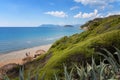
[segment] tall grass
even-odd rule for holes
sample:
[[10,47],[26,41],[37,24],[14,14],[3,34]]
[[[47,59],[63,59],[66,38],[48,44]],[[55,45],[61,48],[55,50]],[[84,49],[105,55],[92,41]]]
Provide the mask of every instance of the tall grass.
[[[96,53],[104,57],[104,58],[101,62],[100,60],[100,65],[97,65],[95,62],[95,60],[93,56],[92,58],[92,64],[88,64],[88,62],[86,66],[79,66],[75,65],[75,67],[73,71],[73,68],[71,71],[67,71],[67,68],[64,64],[64,80],[120,80],[120,51],[119,49],[115,47],[116,51],[115,53],[112,53],[106,49],[103,48],[102,50],[103,50],[107,53],[106,55],[102,53],[98,52]],[[73,72],[74,70],[75,70],[76,70],[77,74],[77,77],[75,77],[76,73],[75,75]],[[56,77],[55,75],[55,80],[60,80],[59,76]],[[117,56],[118,59],[115,58],[114,55],[118,55]],[[104,62],[107,61],[107,63]]]
[[[78,66],[74,64],[74,66],[69,72],[66,66],[64,65],[66,64],[63,65],[64,69],[64,73],[63,71],[64,76],[61,78],[59,75],[55,74],[54,74],[53,78],[54,76],[54,80],[62,80],[60,79],[65,80],[120,80],[120,51],[119,49],[115,47],[116,51],[115,53],[112,53],[106,49],[103,48],[102,50],[103,50],[107,53],[106,55],[102,53],[98,52],[96,53],[104,57],[104,58],[101,62],[100,60],[100,65],[97,65],[95,62],[95,60],[93,56],[92,58],[92,62],[90,65],[88,62],[86,66]],[[25,80],[24,75],[24,69],[22,68],[20,68],[19,75],[19,80]],[[39,80],[39,78],[39,73],[37,73],[34,78],[33,80]],[[28,72],[28,76],[27,80],[31,80],[30,72],[29,74]],[[4,76],[4,80],[11,80],[6,76]],[[42,78],[43,79],[40,79],[41,80],[45,80],[45,73]],[[116,55],[118,59],[117,59],[113,56]],[[105,63],[106,60],[109,63]],[[75,73],[76,71],[76,75]]]

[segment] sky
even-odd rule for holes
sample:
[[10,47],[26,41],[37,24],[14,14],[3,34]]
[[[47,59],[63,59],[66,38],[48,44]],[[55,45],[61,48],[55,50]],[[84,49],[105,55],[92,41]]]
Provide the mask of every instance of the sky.
[[38,26],[42,24],[57,24],[61,25],[70,24],[82,24],[89,20],[99,17],[106,17],[110,15],[120,14],[120,0],[0,0],[0,26],[3,27],[5,26],[10,27],[33,27]]

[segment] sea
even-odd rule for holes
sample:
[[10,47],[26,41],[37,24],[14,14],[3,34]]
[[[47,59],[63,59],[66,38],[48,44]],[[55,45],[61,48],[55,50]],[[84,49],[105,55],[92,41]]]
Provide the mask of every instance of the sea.
[[0,27],[0,54],[4,54],[10,52],[24,49],[28,48],[32,48],[32,47],[45,45],[54,43],[57,40],[64,36],[70,36],[76,33],[80,33],[83,31],[78,28],[80,27],[51,27],[47,26],[49,27]]

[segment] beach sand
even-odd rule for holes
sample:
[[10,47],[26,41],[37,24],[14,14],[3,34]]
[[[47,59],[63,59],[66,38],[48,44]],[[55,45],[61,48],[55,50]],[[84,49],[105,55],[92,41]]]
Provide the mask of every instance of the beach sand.
[[48,51],[48,50],[51,46],[51,44],[47,45],[46,45],[35,47],[22,50],[12,52],[5,54],[1,54],[0,57],[0,67],[1,67],[7,64],[11,63],[22,64],[22,59],[26,57],[26,53],[29,53],[30,51],[30,56],[34,56],[35,55],[37,50],[41,50]]

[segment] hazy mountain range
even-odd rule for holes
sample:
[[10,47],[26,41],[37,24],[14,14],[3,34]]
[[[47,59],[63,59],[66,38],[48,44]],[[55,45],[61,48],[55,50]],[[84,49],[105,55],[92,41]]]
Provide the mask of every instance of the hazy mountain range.
[[80,27],[82,25],[80,24],[76,24],[72,25],[70,24],[62,25],[50,24],[43,24],[38,27]]

